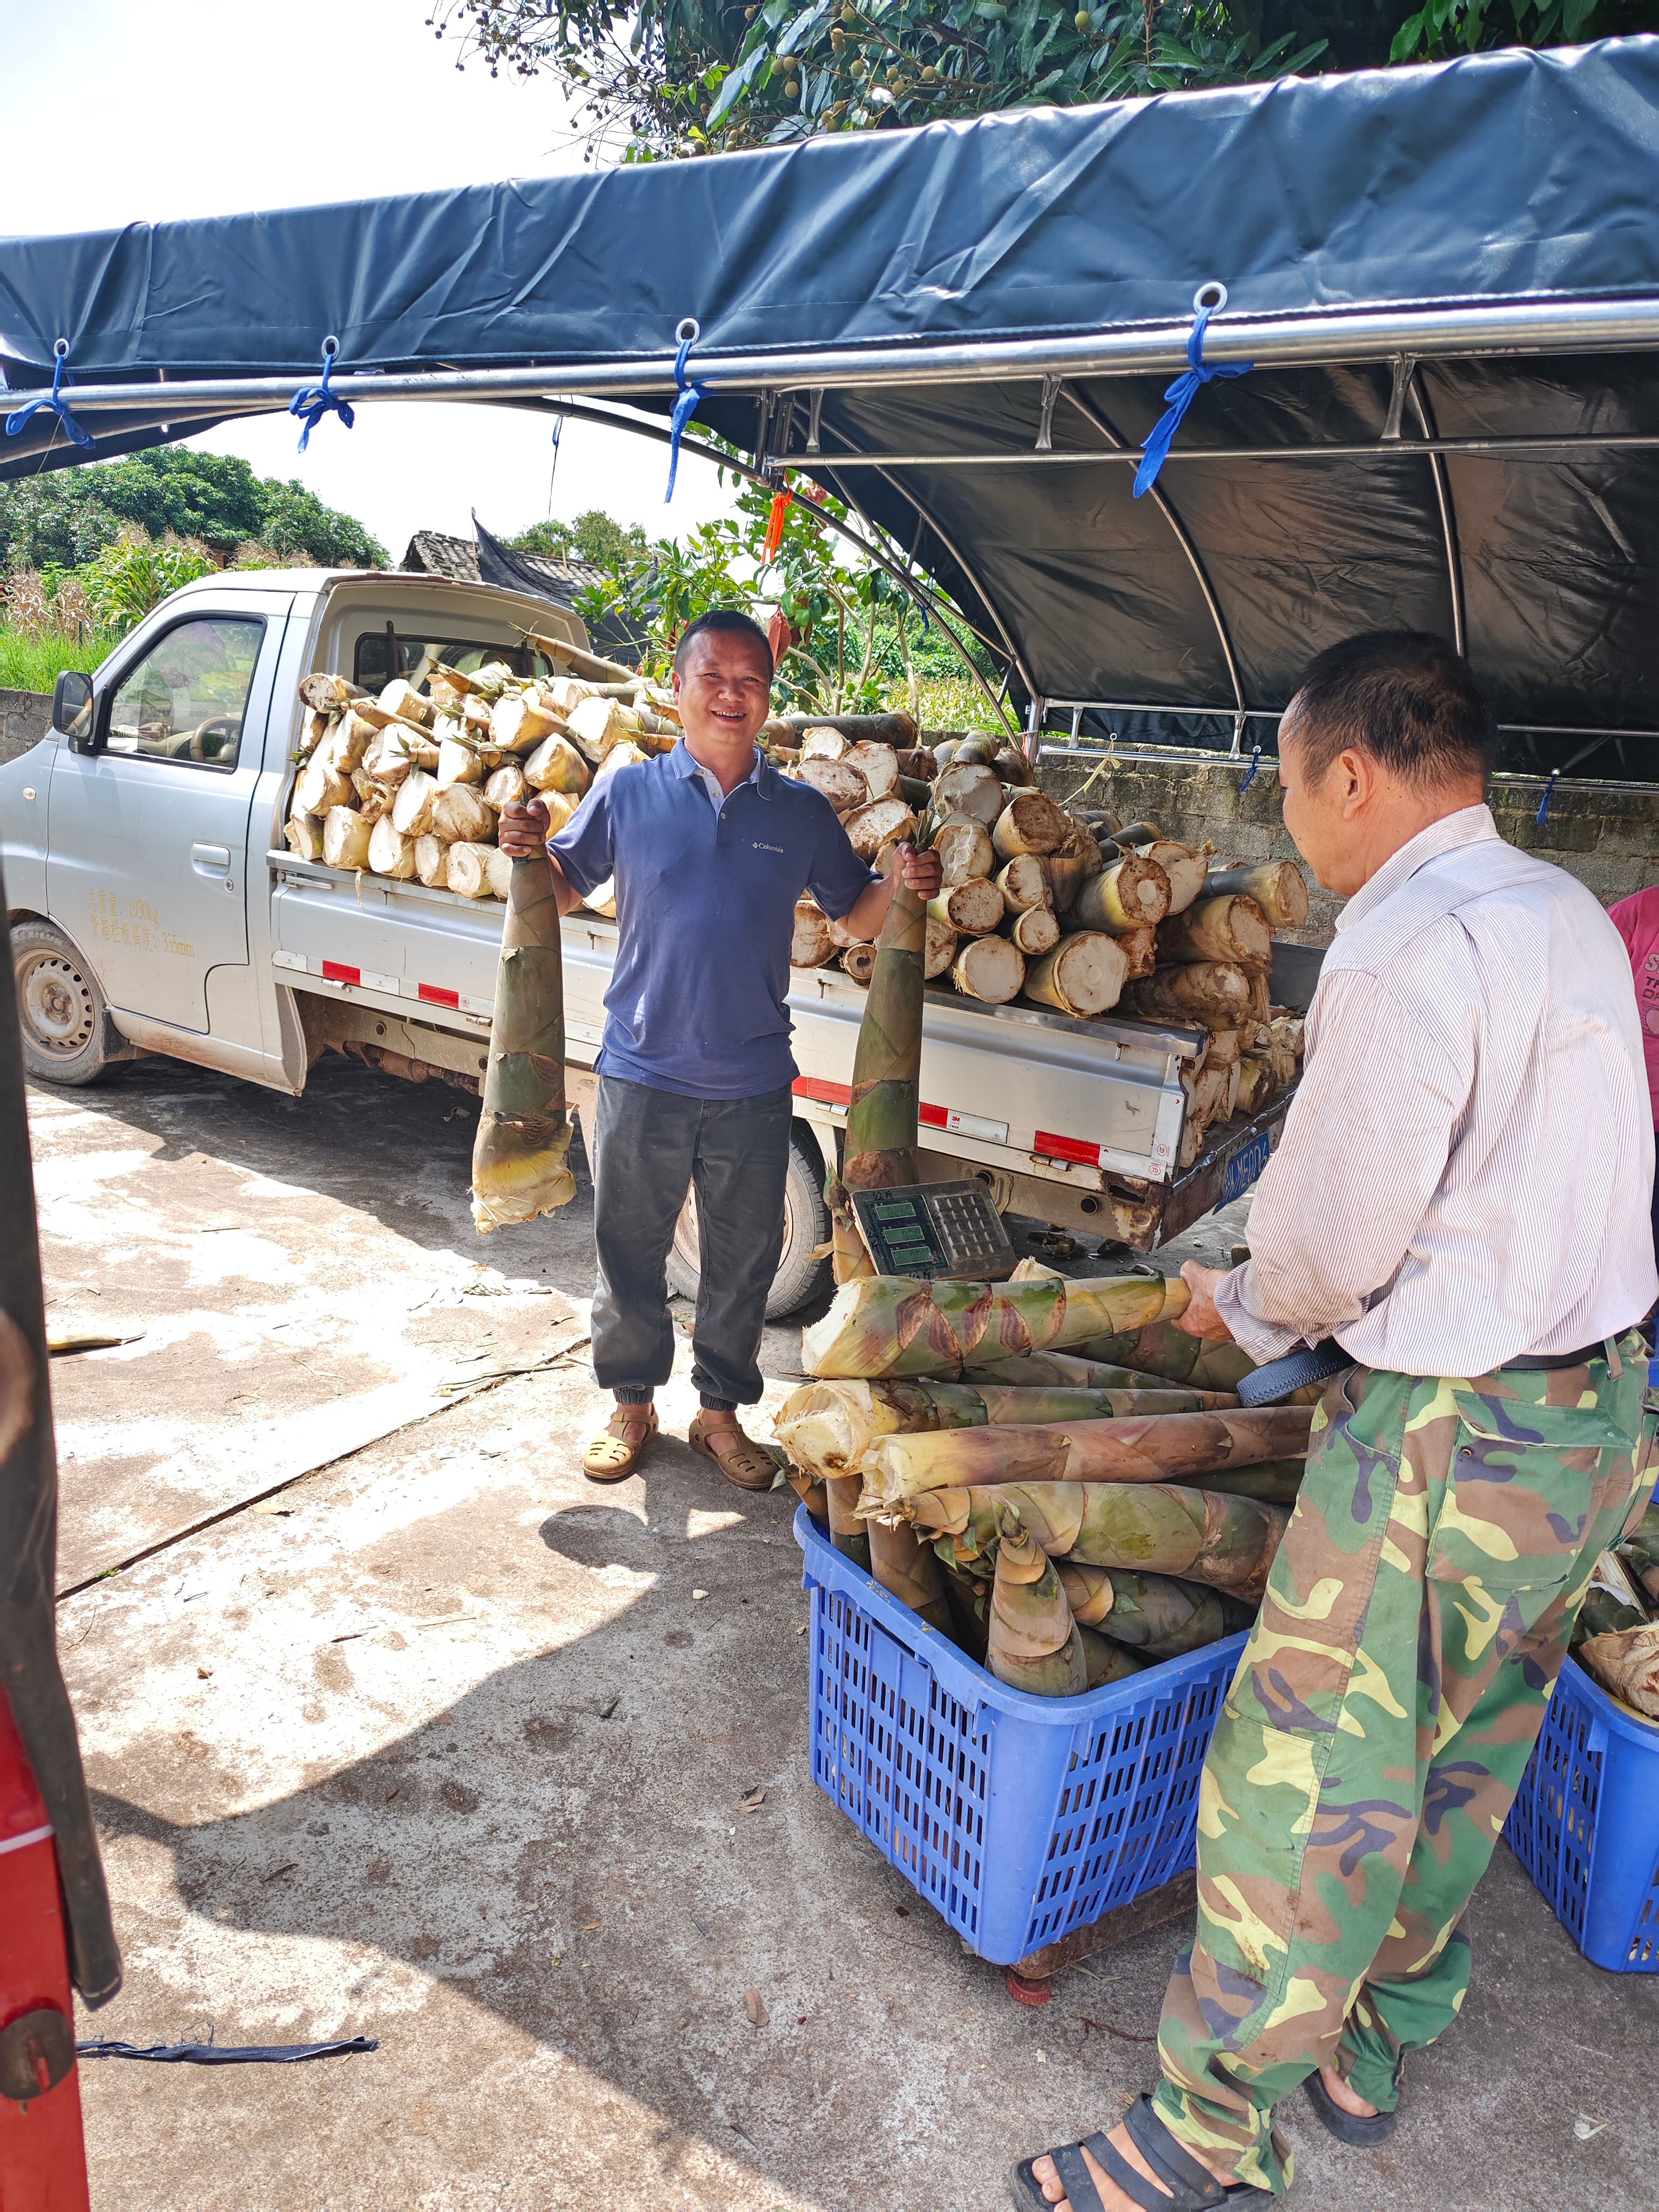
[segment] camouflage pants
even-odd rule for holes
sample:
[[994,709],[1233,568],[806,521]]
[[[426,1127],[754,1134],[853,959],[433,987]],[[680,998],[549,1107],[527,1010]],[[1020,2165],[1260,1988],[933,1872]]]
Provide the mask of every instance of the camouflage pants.
[[1188,2145],[1231,2159],[1234,2179],[1282,2192],[1291,2177],[1290,2154],[1272,2130],[1272,2109],[1321,2063],[1331,2063],[1373,2106],[1393,2109],[1401,2054],[1441,2035],[1462,2004],[1471,1962],[1460,1918],[1493,1850],[1532,1750],[1595,1561],[1653,1483],[1639,1439],[1646,1348],[1632,1334],[1620,1343],[1620,1373],[1607,1364],[1445,1381],[1357,1368],[1333,1382],[1316,1412],[1306,1476],[1256,1624],[1225,1701],[1203,1771],[1199,1818],[1198,1929],[1171,1979],[1161,2020],[1158,2112]]

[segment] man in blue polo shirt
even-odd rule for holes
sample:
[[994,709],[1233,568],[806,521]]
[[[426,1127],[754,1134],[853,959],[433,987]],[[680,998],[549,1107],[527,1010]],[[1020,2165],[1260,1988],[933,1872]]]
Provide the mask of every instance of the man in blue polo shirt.
[[[741,1430],[736,1409],[763,1394],[757,1358],[766,1299],[781,1251],[794,1069],[785,1001],[795,902],[806,890],[858,939],[878,934],[895,887],[860,862],[828,801],[809,786],[779,775],[755,744],[769,711],[774,659],[764,631],[737,610],[717,610],[690,624],[676,648],[674,683],[684,735],[672,753],[605,775],[551,840],[543,801],[504,809],[499,830],[503,851],[527,857],[545,840],[562,912],[613,878],[619,937],[600,1059],[598,1110],[588,1139],[594,1182],[598,1280],[591,1326],[595,1377],[617,1401],[611,1423],[585,1451],[583,1471],[597,1482],[626,1479],[658,1426],[652,1395],[671,1373],[675,1344],[666,1305],[665,1260],[688,1188],[696,1190],[702,1272],[692,1348],[702,1406],[687,1440],[742,1488],[769,1488],[775,1465]],[[937,857],[903,849],[902,878],[927,897],[940,885]]]

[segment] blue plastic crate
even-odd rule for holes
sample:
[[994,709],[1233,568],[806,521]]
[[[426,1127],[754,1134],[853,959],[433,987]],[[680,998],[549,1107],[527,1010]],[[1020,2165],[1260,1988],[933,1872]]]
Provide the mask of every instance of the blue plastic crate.
[[1545,1723],[1504,1830],[1505,1838],[1587,1959],[1615,1972],[1659,1973],[1659,1725],[1633,1715],[1607,1695],[1575,1660],[1568,1657],[1547,1707]]
[[1115,1684],[1065,1700],[1040,1698],[1006,1687],[833,1548],[801,1507],[793,1520],[811,1605],[811,1744],[814,1778],[824,1792],[983,1958],[1008,1966],[1193,1865],[1200,1771],[1220,1706],[1246,1639],[1243,1633]]

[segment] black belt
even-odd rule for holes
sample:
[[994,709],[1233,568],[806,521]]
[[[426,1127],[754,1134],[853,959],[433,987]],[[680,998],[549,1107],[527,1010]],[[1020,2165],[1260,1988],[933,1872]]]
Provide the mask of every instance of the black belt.
[[[1236,1389],[1241,1405],[1252,1407],[1272,1403],[1314,1382],[1322,1381],[1358,1363],[1335,1340],[1328,1339],[1314,1346],[1270,1362],[1242,1378]],[[1563,1370],[1584,1365],[1605,1356],[1605,1342],[1600,1342],[1563,1353],[1519,1356],[1503,1363],[1504,1367],[1531,1371]],[[1612,1334],[1616,1337],[1627,1333],[1622,1330]]]

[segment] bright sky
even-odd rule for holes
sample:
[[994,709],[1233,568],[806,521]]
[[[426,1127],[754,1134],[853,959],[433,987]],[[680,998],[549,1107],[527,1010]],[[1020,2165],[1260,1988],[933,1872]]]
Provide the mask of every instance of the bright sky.
[[[439,44],[424,25],[431,0],[332,0],[325,7],[283,8],[228,0],[0,0],[0,143],[6,170],[0,224],[10,234],[34,234],[392,194],[580,168],[557,94],[547,81],[495,80],[476,62],[457,75],[454,34]],[[471,511],[501,535],[548,515],[551,449],[546,424],[498,409],[388,404],[360,407],[354,431],[327,417],[300,456],[296,425],[284,414],[207,433],[203,447],[245,456],[260,474],[299,478],[327,503],[358,516],[398,557],[418,526],[471,536]],[[594,506],[657,534],[679,534],[730,506],[712,465],[685,458],[671,509],[663,506],[667,453],[653,443],[570,422],[565,428],[553,487],[553,513],[566,519]]]

